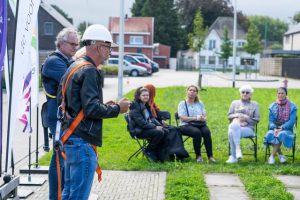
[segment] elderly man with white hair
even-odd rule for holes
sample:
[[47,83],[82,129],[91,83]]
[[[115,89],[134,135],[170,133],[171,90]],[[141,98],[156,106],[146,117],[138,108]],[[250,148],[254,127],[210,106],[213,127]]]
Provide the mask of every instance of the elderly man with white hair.
[[259,106],[256,101],[251,101],[251,97],[254,91],[250,85],[243,85],[239,90],[241,98],[240,100],[234,100],[231,104],[228,115],[228,119],[230,120],[230,124],[228,128],[228,132],[230,143],[230,154],[229,158],[225,163],[234,163],[238,162],[238,160],[242,158],[242,152],[240,146],[240,138],[254,136],[254,129],[255,125],[259,122],[260,118]]

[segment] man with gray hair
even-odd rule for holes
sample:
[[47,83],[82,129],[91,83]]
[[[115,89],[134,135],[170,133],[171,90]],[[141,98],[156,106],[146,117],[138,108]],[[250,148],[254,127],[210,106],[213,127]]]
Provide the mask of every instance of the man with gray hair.
[[[65,28],[59,32],[56,38],[55,44],[56,46],[56,51],[50,54],[46,59],[42,67],[41,72],[42,78],[42,82],[47,101],[47,123],[50,130],[50,134],[53,136],[55,135],[57,119],[57,109],[58,109],[56,96],[59,84],[62,77],[66,71],[68,67],[73,61],[72,57],[76,52],[79,46],[79,35],[75,29],[71,28]],[[62,189],[64,182],[64,177],[62,173],[61,186],[58,185],[58,181],[56,167],[56,154],[54,150],[50,164],[49,171],[49,199],[57,200],[58,188]],[[61,169],[60,171],[63,173],[63,165],[60,165]],[[61,155],[59,155],[61,160],[62,160]]]

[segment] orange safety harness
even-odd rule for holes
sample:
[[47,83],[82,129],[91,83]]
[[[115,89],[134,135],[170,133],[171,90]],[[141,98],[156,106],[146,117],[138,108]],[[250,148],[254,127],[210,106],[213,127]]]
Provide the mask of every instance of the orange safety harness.
[[[58,180],[58,200],[61,200],[61,175],[60,170],[59,151],[60,147],[65,143],[72,134],[84,117],[84,113],[82,108],[79,113],[74,120],[70,126],[66,131],[63,136],[62,135],[61,141],[56,141],[57,143],[56,145],[55,143],[56,160],[56,164]],[[63,114],[64,114],[66,110],[65,107],[65,96],[68,83],[70,79],[75,72],[77,70],[81,67],[87,65],[93,65],[89,62],[82,62],[74,67],[69,74],[66,79],[65,84],[62,85],[62,102],[59,108],[60,108]],[[100,183],[102,173],[100,168],[99,163],[97,165],[96,172],[98,176],[98,180]],[[97,148],[95,145],[91,144],[96,154],[98,160],[98,158]],[[67,158],[63,150],[62,149],[61,154],[64,160],[68,159]]]

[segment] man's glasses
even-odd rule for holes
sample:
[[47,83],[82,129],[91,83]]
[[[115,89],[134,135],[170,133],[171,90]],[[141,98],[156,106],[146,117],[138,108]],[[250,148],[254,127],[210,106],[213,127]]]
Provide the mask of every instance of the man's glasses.
[[64,42],[69,44],[74,47],[78,47],[80,45],[78,43],[74,43],[66,41],[64,41]]
[[245,94],[249,94],[251,93],[247,91],[243,91],[240,93]]

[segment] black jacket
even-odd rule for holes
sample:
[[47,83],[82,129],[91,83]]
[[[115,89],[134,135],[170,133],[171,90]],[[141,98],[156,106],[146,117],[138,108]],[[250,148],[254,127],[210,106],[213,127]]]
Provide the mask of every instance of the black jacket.
[[77,135],[88,142],[97,146],[102,146],[102,119],[106,118],[110,118],[117,117],[119,113],[120,109],[118,105],[110,106],[103,104],[103,98],[101,80],[102,79],[101,74],[97,69],[93,61],[89,57],[85,57],[72,64],[64,75],[60,83],[58,94],[58,103],[60,104],[62,95],[61,94],[61,88],[71,70],[75,67],[78,63],[86,61],[90,62],[94,65],[87,65],[80,68],[74,73],[72,77],[69,81],[66,93],[65,101],[66,105],[66,109],[70,117],[63,120],[62,127],[63,131],[67,129],[71,124],[82,108],[84,113],[84,119],[80,123],[75,130],[73,134]]
[[[155,120],[152,116],[151,113],[150,108],[147,103],[145,106],[142,102],[138,101],[133,101],[130,107],[129,115],[132,121],[133,126],[135,130],[135,134],[137,134],[141,133],[143,129],[155,129],[158,124],[157,124]],[[150,115],[150,120],[148,120],[147,121],[145,113],[147,109]]]

